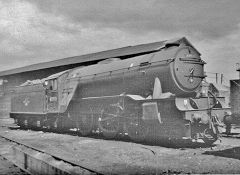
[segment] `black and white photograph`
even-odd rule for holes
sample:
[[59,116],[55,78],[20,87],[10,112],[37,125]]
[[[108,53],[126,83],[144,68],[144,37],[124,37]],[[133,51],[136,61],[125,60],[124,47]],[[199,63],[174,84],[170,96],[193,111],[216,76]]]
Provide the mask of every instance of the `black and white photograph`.
[[234,0],[37,0],[0,0],[0,175],[11,175],[100,174],[158,175],[165,174],[240,174],[240,0]]

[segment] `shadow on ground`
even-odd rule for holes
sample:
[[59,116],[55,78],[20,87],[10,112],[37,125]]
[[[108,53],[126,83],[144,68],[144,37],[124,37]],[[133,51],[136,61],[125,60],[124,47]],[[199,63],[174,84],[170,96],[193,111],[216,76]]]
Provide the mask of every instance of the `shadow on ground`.
[[[214,147],[215,145],[216,144],[209,145],[204,143],[196,142],[192,142],[191,140],[175,139],[163,138],[160,138],[156,139],[151,139],[144,142],[138,142],[139,144],[151,146],[162,146],[168,148],[174,148],[176,149],[181,148],[179,149],[192,148],[194,149],[199,148],[205,148]],[[44,129],[36,128],[30,130],[35,131],[39,131],[49,133],[47,132],[52,132],[56,133],[83,137],[78,133],[74,131],[66,131],[62,130],[60,131]],[[124,136],[120,135],[115,138],[110,140],[114,141],[133,142],[128,136]],[[101,133],[98,134],[97,133],[87,136],[88,137],[96,139],[100,139],[109,140],[105,138],[104,137]],[[9,129],[14,130],[29,130],[29,129],[17,127],[9,127]]]
[[215,151],[207,151],[202,154],[209,155],[219,156],[221,157],[232,158],[240,160],[240,147],[236,147],[232,148],[223,150]]

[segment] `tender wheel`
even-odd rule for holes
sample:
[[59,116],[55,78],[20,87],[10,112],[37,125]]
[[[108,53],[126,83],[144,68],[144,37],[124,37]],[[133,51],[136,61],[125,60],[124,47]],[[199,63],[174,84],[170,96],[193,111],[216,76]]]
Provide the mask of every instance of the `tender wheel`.
[[25,129],[29,129],[29,119],[28,118],[25,118],[21,121],[23,121],[22,125],[23,123],[23,128]]
[[86,136],[91,134],[94,126],[94,118],[92,114],[82,114],[81,116],[80,114],[79,121],[77,121],[77,127],[81,135]]
[[21,127],[19,128],[24,128],[24,118],[19,117],[18,119],[17,117],[17,125]]
[[27,122],[27,125],[29,125],[29,128],[33,129],[37,129],[37,118],[33,118],[32,116],[32,118],[30,117]]
[[53,123],[52,125],[53,121],[47,118],[46,117],[43,121],[43,128],[46,128],[48,130],[52,130],[53,128]]
[[204,134],[203,141],[208,145],[212,145],[218,138],[217,134],[213,133],[213,130],[208,128],[204,130]]
[[39,129],[42,128],[42,120],[35,117],[34,118],[30,118],[29,121],[30,126],[31,124],[31,128],[35,129]]
[[113,139],[118,133],[120,128],[119,117],[118,118],[120,111],[119,107],[113,106],[109,106],[111,107],[106,108],[101,111],[101,115],[99,119],[98,120],[98,125],[103,134],[104,137],[108,139]]
[[134,119],[130,119],[125,125],[126,133],[127,131],[128,135],[130,138],[131,139],[136,142],[140,142],[144,141],[149,132],[149,130],[147,126],[144,122],[143,120],[136,118]]

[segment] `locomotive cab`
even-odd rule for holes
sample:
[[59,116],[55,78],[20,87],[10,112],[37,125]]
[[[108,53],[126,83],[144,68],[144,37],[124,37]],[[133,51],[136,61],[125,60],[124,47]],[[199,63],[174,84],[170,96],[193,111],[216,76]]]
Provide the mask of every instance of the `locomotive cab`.
[[46,110],[48,112],[54,112],[58,110],[58,82],[57,78],[52,78],[54,79],[45,80],[44,84],[46,88],[46,99],[47,97]]
[[67,79],[69,71],[70,70],[65,70],[67,71],[60,72],[43,79],[43,86],[45,87],[46,99],[46,113],[59,113],[60,111],[60,107],[64,98],[64,97],[68,96],[72,94],[70,91],[71,87],[69,87],[69,82]]

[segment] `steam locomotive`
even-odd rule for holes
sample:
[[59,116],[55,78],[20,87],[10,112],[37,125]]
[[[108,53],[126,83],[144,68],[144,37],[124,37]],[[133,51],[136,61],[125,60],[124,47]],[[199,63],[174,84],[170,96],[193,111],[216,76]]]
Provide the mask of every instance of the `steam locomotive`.
[[122,56],[128,53],[123,53],[119,57],[107,58],[101,61],[97,64],[83,66],[55,74],[41,80],[29,81],[16,88],[15,94],[12,98],[10,115],[20,127],[27,128],[42,128],[54,130],[65,130],[74,129],[83,136],[87,136],[97,132],[102,134],[106,139],[113,139],[122,134],[127,136],[135,142],[150,140],[173,139],[183,139],[198,140],[200,139],[209,144],[213,143],[217,140],[219,135],[218,126],[218,115],[224,115],[224,107],[219,99],[215,98],[213,94],[208,93],[208,96],[197,96],[196,92],[205,76],[203,67],[205,63],[201,58],[199,53],[186,38],[164,41],[157,47],[151,47],[147,44],[134,47],[124,60]]

